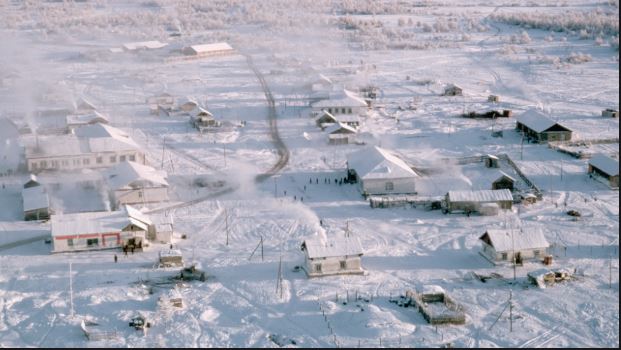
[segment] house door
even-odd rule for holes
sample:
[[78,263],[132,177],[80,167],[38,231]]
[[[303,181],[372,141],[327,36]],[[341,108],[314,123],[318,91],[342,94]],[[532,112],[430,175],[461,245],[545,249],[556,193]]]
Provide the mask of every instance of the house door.
[[520,252],[517,252],[515,258],[515,263],[519,265],[522,265],[523,261],[522,257]]

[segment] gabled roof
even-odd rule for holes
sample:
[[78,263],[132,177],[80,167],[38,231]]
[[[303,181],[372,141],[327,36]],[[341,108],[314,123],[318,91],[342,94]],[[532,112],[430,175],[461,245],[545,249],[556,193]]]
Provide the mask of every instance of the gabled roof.
[[358,96],[354,93],[345,89],[330,92],[328,99],[319,101],[312,104],[312,108],[346,107],[366,107],[368,106],[365,100]]
[[97,123],[108,124],[109,120],[106,116],[96,111],[92,111],[92,113],[84,114],[71,114],[66,116],[66,125],[75,125],[90,124]]
[[467,191],[448,191],[448,198],[450,202],[471,202],[484,203],[489,202],[508,201],[512,201],[513,197],[511,191],[507,189],[503,189],[499,190],[489,190]]
[[23,208],[24,212],[38,209],[49,208],[49,199],[48,195],[43,186],[35,186],[22,189]]
[[199,106],[198,107],[191,111],[192,116],[196,118],[197,117],[208,117],[213,118],[213,114],[204,108]]
[[495,175],[495,179],[492,181],[495,182],[504,178],[505,178],[513,182],[517,181],[512,177],[503,171],[499,170]]
[[114,167],[106,171],[107,178],[107,182],[111,189],[115,190],[124,189],[130,189],[144,187],[168,187],[169,185],[165,178],[160,172],[153,168],[148,166],[129,161],[125,161],[118,164]]
[[331,125],[327,128],[326,127],[326,132],[329,134],[338,133],[342,133],[353,134],[357,133],[357,130],[349,125],[338,122]]
[[484,241],[489,240],[491,247],[492,245],[497,252],[505,252],[526,250],[533,249],[541,249],[549,247],[549,244],[542,232],[539,230],[529,230],[526,232],[522,232],[518,230],[514,230],[513,235],[510,230],[494,229],[488,229],[479,239]]
[[605,173],[610,176],[619,176],[619,161],[609,157],[603,154],[596,154],[589,160],[589,164]]
[[89,101],[83,97],[80,97],[76,103],[74,105],[74,109],[77,110],[96,110],[96,107]]
[[348,168],[355,170],[358,176],[363,179],[373,179],[384,178],[382,179],[409,178],[418,177],[418,174],[411,169],[405,162],[393,154],[389,151],[376,146],[372,146],[361,150],[349,155],[347,159]]
[[205,53],[221,51],[233,50],[233,49],[228,43],[224,42],[219,42],[221,43],[204,44],[196,45],[191,45],[190,48],[195,52],[198,54]]
[[327,242],[319,239],[313,239],[305,240],[303,244],[309,259],[333,257],[356,256],[363,256],[363,251],[359,239],[356,237],[347,237],[345,238],[333,239]]
[[142,213],[130,206],[126,205],[123,210],[111,212],[90,212],[70,214],[57,214],[51,216],[51,235],[54,237],[64,235],[79,235],[101,233],[119,232],[130,224],[133,224],[146,230],[151,221]]
[[557,126],[567,131],[571,131],[571,130],[552,120],[542,113],[535,109],[531,109],[521,114],[521,115],[516,118],[516,121],[524,125],[530,129],[538,133],[544,132],[553,127]]
[[39,186],[41,185],[39,181],[38,182],[38,178],[35,174],[31,174],[30,173],[29,178],[23,185],[23,188],[25,188]]

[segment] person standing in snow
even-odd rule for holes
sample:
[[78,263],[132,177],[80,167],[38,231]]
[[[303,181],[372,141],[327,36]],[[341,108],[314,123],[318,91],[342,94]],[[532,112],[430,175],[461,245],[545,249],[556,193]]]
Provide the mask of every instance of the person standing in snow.
[[117,263],[118,258],[116,254],[114,254],[114,262]]

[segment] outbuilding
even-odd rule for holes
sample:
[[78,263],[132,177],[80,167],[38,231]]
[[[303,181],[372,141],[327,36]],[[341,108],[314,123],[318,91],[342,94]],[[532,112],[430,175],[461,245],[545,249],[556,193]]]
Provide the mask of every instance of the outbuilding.
[[474,191],[470,190],[464,191],[449,191],[446,196],[445,203],[447,212],[451,212],[460,211],[468,213],[471,212],[479,212],[483,208],[485,209],[485,213],[493,212],[490,206],[497,206],[498,209],[511,209],[512,207],[513,197],[511,191],[507,189],[502,189],[498,190],[482,190]]
[[491,185],[491,190],[496,190],[507,189],[511,191],[513,191],[516,180],[512,177],[506,173],[502,171],[497,171],[499,172],[495,175],[498,176],[493,181]]
[[304,269],[309,277],[314,277],[347,274],[363,274],[364,272],[361,263],[361,259],[363,252],[361,245],[357,237],[346,237],[345,238],[333,239],[327,242],[320,239],[313,239],[305,240],[301,247],[305,254],[305,262]]
[[373,195],[400,194],[412,194],[416,193],[416,188],[415,183],[419,176],[416,172],[401,159],[391,152],[385,149],[375,146],[363,149],[351,154],[347,156],[348,179],[360,184],[360,189],[364,196]]
[[105,172],[105,180],[109,189],[110,199],[115,208],[127,204],[137,204],[156,203],[168,201],[168,189],[169,185],[166,179],[166,173],[163,171],[159,171],[149,166],[130,161],[126,161],[118,164]]
[[602,115],[603,117],[612,118],[619,118],[619,111],[614,109],[606,108],[608,109],[606,109],[602,111]]
[[51,213],[49,201],[49,197],[45,188],[37,179],[36,175],[31,174],[27,182],[23,184],[22,195],[22,199],[24,216],[24,220],[28,221],[31,220],[45,220],[49,219]]
[[109,124],[109,119],[104,115],[96,111],[91,112],[86,114],[73,114],[67,115],[65,119],[67,131],[71,132],[77,128],[83,126],[97,124],[97,123],[104,124]]
[[588,168],[588,172],[591,177],[599,178],[605,181],[610,187],[615,188],[619,188],[619,161],[603,154],[595,154],[589,161]]
[[226,42],[221,42],[219,43],[193,45],[186,47],[182,49],[183,54],[190,56],[206,57],[228,55],[234,53],[234,49]]
[[334,115],[327,111],[323,111],[320,115],[315,121],[318,127],[322,128],[322,130],[329,126],[337,123],[341,123],[349,126],[353,128],[358,128],[360,125],[360,118],[358,115],[342,114],[338,114]]
[[520,115],[516,120],[516,129],[520,131],[530,140],[534,140],[535,142],[544,143],[550,141],[569,141],[572,137],[572,130],[552,120],[537,110],[531,109]]
[[515,256],[515,262],[519,264],[524,260],[531,259],[542,259],[546,254],[549,244],[542,232],[538,230],[527,230],[526,232],[519,230],[514,231],[499,229],[488,229],[480,238],[482,245],[481,254],[489,260],[493,262],[498,262],[507,261],[512,262]]
[[148,242],[147,235],[155,229],[149,218],[134,208],[126,205],[122,210],[111,212],[89,212],[70,214],[59,214],[51,215],[51,232],[53,243],[53,253],[64,252],[106,249],[124,247],[135,250],[141,251]]
[[333,124],[327,128],[326,127],[326,132],[328,135],[329,144],[335,145],[344,144],[348,144],[352,142],[355,138],[356,133],[357,133],[356,129],[348,125],[338,122],[340,123]]
[[450,84],[446,86],[444,92],[444,96],[462,96],[463,94],[463,89],[460,87],[454,84]]

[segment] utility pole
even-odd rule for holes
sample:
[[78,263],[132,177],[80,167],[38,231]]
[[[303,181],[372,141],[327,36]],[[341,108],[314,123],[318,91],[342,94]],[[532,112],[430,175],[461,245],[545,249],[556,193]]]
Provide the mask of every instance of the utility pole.
[[524,134],[522,133],[521,143],[520,152],[520,160],[523,160],[523,152],[524,138]]
[[277,197],[277,179],[274,175],[274,195],[276,199]]
[[610,254],[609,267],[609,288],[612,289],[612,254]]
[[229,243],[229,233],[228,216],[227,210],[225,207],[225,216],[226,234],[226,244],[228,247]]
[[69,274],[70,300],[70,316],[73,320],[74,314],[73,293],[72,282],[72,264],[70,261],[69,266]]
[[224,168],[228,167],[227,166],[226,157],[226,145],[227,144],[223,143],[223,148],[224,164]]
[[562,182],[563,179],[563,159],[561,159],[560,174],[560,178]]
[[165,150],[165,138],[163,141],[162,155],[161,160],[161,167],[159,168],[163,169],[164,161],[165,157],[164,159],[165,152],[164,154]]
[[512,291],[510,291],[509,305],[510,313],[509,320],[510,318],[510,332],[512,332],[512,324],[513,319],[512,312],[513,308],[512,295]]

